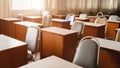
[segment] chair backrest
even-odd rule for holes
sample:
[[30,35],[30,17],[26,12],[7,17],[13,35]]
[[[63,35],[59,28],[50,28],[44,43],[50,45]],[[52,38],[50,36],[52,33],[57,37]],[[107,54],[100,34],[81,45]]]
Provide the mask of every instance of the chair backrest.
[[52,16],[50,15],[44,15],[42,21],[42,25],[43,23],[44,27],[50,27],[51,26],[51,22]]
[[97,17],[97,20],[96,18],[95,23],[103,24],[107,24],[107,18],[105,17]]
[[120,43],[120,29],[118,29],[116,35],[115,41],[119,41]]
[[99,42],[94,38],[90,36],[88,36],[83,38],[82,37],[81,41],[80,41],[78,46],[74,57],[73,62],[74,63],[81,66],[85,68],[96,68],[97,66],[98,59],[99,53]]
[[116,15],[111,15],[109,18],[109,20],[114,21],[118,21],[118,16]]
[[78,40],[80,40],[83,28],[83,24],[79,22],[76,22],[72,25],[71,30],[73,30],[78,32],[77,34],[78,38],[77,36]]
[[65,20],[66,20],[70,21],[70,25],[73,25],[75,20],[75,15],[74,14],[70,14],[66,16]]
[[80,14],[79,17],[80,19],[84,19],[87,18],[87,14]]
[[29,50],[33,53],[35,53],[37,51],[38,47],[37,43],[40,41],[38,41],[39,39],[39,34],[40,28],[36,26],[32,26],[27,28],[27,32],[25,42],[28,43],[28,50]]
[[98,17],[104,17],[104,16],[102,12],[99,12],[95,15]]

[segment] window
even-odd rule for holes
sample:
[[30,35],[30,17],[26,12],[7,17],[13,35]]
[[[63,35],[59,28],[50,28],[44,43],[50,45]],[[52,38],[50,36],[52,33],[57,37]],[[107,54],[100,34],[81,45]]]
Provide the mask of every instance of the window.
[[12,10],[32,10],[30,9],[40,10],[44,8],[44,0],[12,0]]

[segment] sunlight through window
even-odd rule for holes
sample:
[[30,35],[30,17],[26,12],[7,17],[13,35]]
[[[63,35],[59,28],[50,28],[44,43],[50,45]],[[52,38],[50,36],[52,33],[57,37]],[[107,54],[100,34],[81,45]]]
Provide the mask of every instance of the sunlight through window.
[[12,0],[12,10],[33,10],[31,9],[36,10],[42,10],[44,7],[44,0]]

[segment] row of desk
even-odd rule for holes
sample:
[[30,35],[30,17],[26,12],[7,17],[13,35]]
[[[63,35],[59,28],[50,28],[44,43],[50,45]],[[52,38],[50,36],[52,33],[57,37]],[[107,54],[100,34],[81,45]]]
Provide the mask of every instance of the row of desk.
[[[55,55],[58,56],[66,60],[68,60],[68,61],[72,61],[73,57],[74,57],[74,53],[75,53],[76,47],[78,46],[76,44],[75,42],[76,42],[77,32],[65,29],[67,29],[57,28],[57,27],[44,28],[42,29],[41,38],[42,39],[42,45],[41,45],[41,49],[40,49],[41,51],[40,52],[41,52],[41,58],[47,57],[47,56]],[[102,43],[101,45],[103,45],[103,46],[101,46],[101,51],[100,51],[100,64],[99,65],[100,68],[117,68],[120,67],[119,64],[120,63],[120,59],[119,59],[120,54],[119,54],[119,45],[120,43],[119,42],[112,42],[111,41],[109,42],[109,41],[106,41],[104,40],[102,42],[99,42]],[[26,24],[24,23],[24,25],[22,23],[17,22],[17,25],[21,25],[22,24],[22,26],[24,26],[25,28],[26,29],[26,25],[28,26],[30,26],[31,24],[26,23]],[[18,30],[18,32],[23,33],[23,31],[25,31],[26,32],[26,30],[21,30],[23,27],[20,26],[16,26],[18,27],[21,28],[21,29],[15,29],[15,30]],[[97,27],[104,26],[104,25],[97,25]],[[115,65],[111,65],[109,64],[109,61],[113,64]],[[20,36],[19,33],[18,33],[18,38]],[[8,26],[6,22],[6,28]],[[94,26],[94,24],[91,24],[91,26]],[[107,42],[111,44],[108,44],[106,43]],[[19,64],[19,62],[15,64]],[[9,19],[7,19],[7,22]],[[116,57],[113,56],[116,55]],[[10,66],[11,64],[7,66]],[[19,31],[21,30],[22,32]],[[6,32],[5,34],[7,34]],[[8,35],[10,34],[8,33]],[[105,64],[104,62],[106,62]],[[19,50],[19,49],[16,49]],[[18,56],[15,56],[18,57]],[[10,61],[13,62],[13,61]],[[14,65],[17,66],[17,65]],[[21,35],[22,36],[22,34]],[[48,39],[48,38],[50,38]],[[60,39],[58,40],[58,39]],[[111,45],[109,46],[109,45]],[[107,46],[105,47],[105,46]],[[24,50],[24,51],[26,51]],[[0,23],[1,24],[1,23]],[[89,23],[90,24],[90,23]],[[33,25],[33,24],[32,24]],[[87,25],[87,24],[86,24]],[[4,28],[5,28],[5,27]],[[4,29],[3,30],[4,30]],[[7,30],[8,31],[8,30]],[[15,31],[16,32],[16,31]],[[4,33],[4,32],[3,32]],[[11,36],[12,37],[12,36]],[[20,38],[21,38],[21,37]],[[104,43],[105,43],[105,44]],[[115,45],[116,45],[116,46]],[[115,47],[114,46],[115,46]],[[27,49],[26,49],[27,50]],[[21,51],[21,50],[20,50]],[[24,52],[25,53],[25,52]],[[23,53],[22,53],[23,54]],[[11,59],[10,59],[11,60]],[[15,62],[15,61],[14,61]]]
[[[18,40],[9,37],[1,34],[0,37],[0,44],[1,42],[0,49],[0,65],[3,65],[0,67],[5,68],[15,68],[20,66],[23,65],[27,64],[27,44]],[[120,67],[119,63],[120,65],[120,57],[119,59],[120,55],[120,42],[110,41],[112,40],[107,40],[99,38],[95,38],[99,41],[100,45],[100,48],[99,63],[98,67],[101,68],[118,68]],[[28,67],[32,65],[32,68],[37,67],[35,66],[43,67],[41,66],[48,68],[46,67],[50,67],[53,66],[54,68],[54,63],[55,65],[56,63],[55,68],[56,66],[61,67],[60,65],[64,65],[66,66],[62,68],[65,68],[70,66],[74,67],[74,66],[79,68],[79,66],[75,65],[65,61],[66,60],[62,60],[55,57],[53,57],[51,58],[47,59],[49,60],[45,59],[41,60],[36,62],[32,64],[29,64],[25,66],[23,66],[23,68],[26,67]],[[60,56],[56,54],[51,53],[53,54],[50,55],[55,55],[60,57]],[[62,57],[61,57],[61,58],[66,59]],[[65,44],[64,47],[66,46]],[[63,64],[60,64],[61,63]]]
[[[120,67],[119,63],[120,65],[120,57],[119,59],[120,55],[120,42],[110,41],[112,40],[107,40],[99,38],[95,38],[99,41],[100,45],[100,50],[99,61],[98,68],[119,68]],[[62,59],[60,59],[64,57],[59,58],[54,56],[52,56],[51,55],[55,55],[56,54],[52,54],[50,55],[51,57],[48,57],[33,63],[19,67],[22,68],[30,68],[28,67],[35,68],[39,67],[46,68],[51,68],[49,67],[56,68],[83,68],[80,66],[78,66],[67,61]],[[57,54],[56,56],[58,56]]]
[[42,28],[43,26],[43,24],[31,22],[25,21],[20,21],[19,19],[13,18],[2,18],[4,19],[0,19],[0,33],[3,34],[4,34],[13,38],[15,38],[22,41],[25,41],[26,31],[27,31],[27,27],[32,26],[38,26]]
[[[109,21],[108,19],[108,22],[106,32],[106,37],[110,39],[115,39],[116,35],[116,31],[115,30],[119,28],[120,24],[119,26],[120,22],[120,21]],[[65,28],[70,29],[71,26],[69,25],[69,21],[67,21],[63,20],[64,18],[65,20],[66,15],[53,15],[52,14],[53,18],[57,18],[62,19],[62,20],[59,20],[59,24],[58,22],[57,24],[58,20],[57,19],[53,19],[52,22],[52,26],[55,26]],[[42,21],[42,16],[23,16],[23,20],[25,21],[29,21],[39,23],[43,22]],[[89,22],[94,23],[94,22],[96,18],[96,16],[88,16],[88,18],[84,19],[79,19],[79,17],[74,18],[78,21]],[[16,20],[12,20],[10,21],[14,21]],[[10,26],[9,27],[12,29]],[[16,21],[18,21],[17,19]],[[65,23],[62,23],[63,22]],[[11,26],[12,26],[12,25],[11,24]],[[8,29],[9,29],[9,28],[8,27]],[[14,34],[14,33],[13,32],[13,34]]]
[[[25,39],[26,31],[27,27],[32,26],[30,25],[35,26],[36,25],[42,28],[43,26],[43,24],[30,22],[24,21],[21,22],[19,19],[13,18],[2,18],[4,19],[0,19],[0,23],[1,21],[0,26],[1,24],[0,29],[0,33],[3,34],[7,35],[11,37],[16,38],[22,41],[26,40]],[[103,24],[97,24],[86,22],[83,23],[85,26],[83,33],[83,37],[86,36],[91,35],[92,36],[104,38],[105,25]],[[71,27],[69,23],[69,21],[63,20],[53,19],[52,22],[52,26],[59,27],[63,28],[70,29]]]
[[[77,45],[74,44],[77,44],[73,42],[75,42],[76,32],[68,31],[68,30],[55,27],[51,27],[49,28],[43,28],[42,31],[42,43],[41,47],[42,45],[41,49],[42,47],[41,52],[42,52],[41,57],[45,57],[49,56],[54,55],[58,56],[69,61],[72,61],[76,50]],[[120,67],[119,63],[120,65],[120,42],[117,42],[113,41],[100,38],[96,38],[100,43],[100,51],[99,62],[99,66],[97,67],[102,68],[118,68]],[[50,39],[47,39],[48,38]]]

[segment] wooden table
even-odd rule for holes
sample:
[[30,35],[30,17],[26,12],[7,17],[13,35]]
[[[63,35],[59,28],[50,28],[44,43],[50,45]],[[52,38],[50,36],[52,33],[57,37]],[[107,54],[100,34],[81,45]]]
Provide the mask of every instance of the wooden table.
[[38,23],[42,23],[42,16],[23,16],[23,21],[28,21]]
[[32,22],[24,21],[20,21],[22,22],[14,22],[16,27],[16,32],[15,30],[16,34],[15,38],[22,41],[26,41],[25,40],[27,29],[27,27],[32,26],[39,26],[41,29],[43,26],[43,24],[36,23]]
[[108,19],[107,29],[106,33],[106,37],[109,39],[111,39],[115,40],[116,34],[116,28],[117,30],[120,26],[120,21],[109,21]]
[[88,16],[89,20],[89,22],[94,23],[97,17],[95,16]]
[[75,31],[70,30],[56,27],[50,27],[48,28],[43,28],[42,30],[42,34],[41,32],[42,36],[42,40],[41,51],[41,58],[47,57],[48,56],[55,55],[60,57],[69,61],[72,61],[74,56],[74,52],[75,54],[77,43],[76,45],[77,39],[77,32]]
[[16,68],[23,65],[27,64],[27,44],[18,40],[15,39],[7,36],[5,35],[0,34],[0,64],[1,66],[0,67],[3,68]]
[[61,19],[52,19],[52,26],[64,28],[69,29],[71,28],[70,23],[70,21]]
[[100,24],[87,22],[83,22],[83,23],[85,26],[84,25],[84,30],[82,36],[83,37],[88,36],[92,36],[97,37],[104,38],[105,30],[105,24]]
[[66,15],[52,15],[52,18],[63,19],[67,18],[66,17]]
[[99,41],[100,45],[100,52],[99,59],[100,57],[99,62],[99,66],[97,67],[102,68],[120,68],[120,42],[113,41],[99,38],[95,38]]
[[75,17],[76,22],[77,21],[88,22],[89,22],[89,18],[83,18]]
[[55,56],[52,56],[48,57],[44,59],[31,63],[20,67],[18,68],[84,68],[82,67],[81,67],[72,63],[67,61]]
[[1,32],[0,33],[3,34],[4,34],[11,37],[15,38],[15,26],[14,22],[17,22],[21,20],[14,18],[3,18],[1,19],[0,20],[0,27],[1,31],[0,29]]

